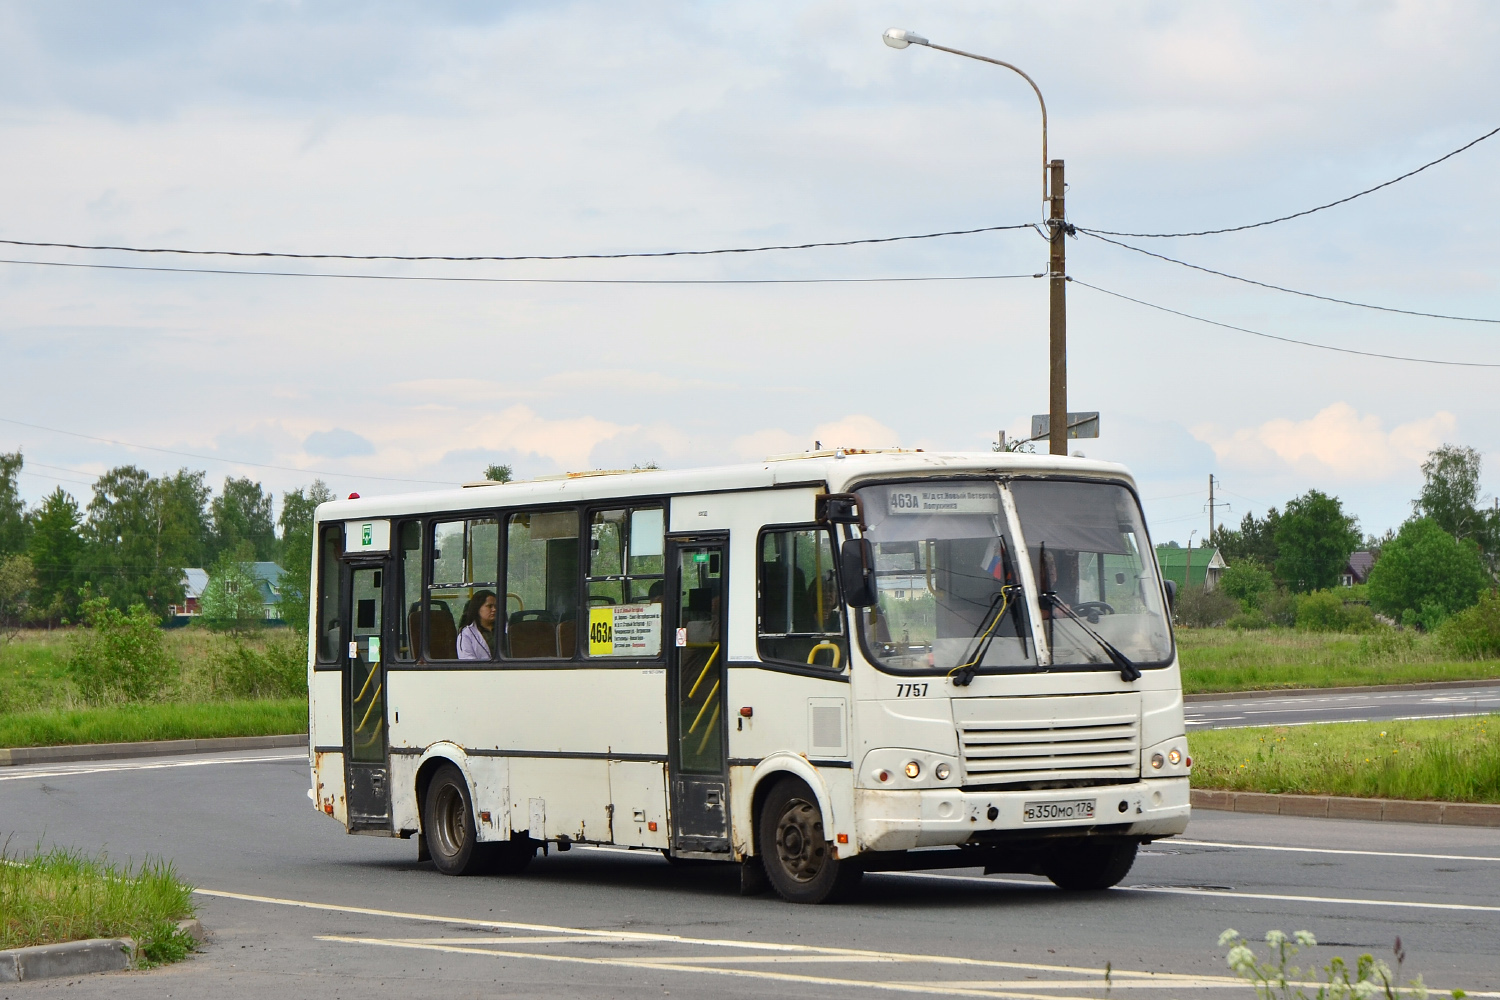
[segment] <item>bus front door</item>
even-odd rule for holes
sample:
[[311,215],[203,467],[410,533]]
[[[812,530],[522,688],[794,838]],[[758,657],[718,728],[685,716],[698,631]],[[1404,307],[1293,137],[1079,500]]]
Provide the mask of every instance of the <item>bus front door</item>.
[[382,640],[386,608],[384,589],[387,568],[382,563],[356,563],[346,566],[345,592],[349,595],[345,634],[347,640],[344,695],[344,706],[348,744],[346,750],[346,790],[349,830],[390,830],[391,820],[388,757],[387,753],[385,645]]
[[696,536],[669,539],[668,558],[675,597],[669,661],[669,779],[671,791],[672,849],[674,853],[728,855],[730,851],[730,820],[728,810],[728,766],[725,716],[726,690],[727,537]]

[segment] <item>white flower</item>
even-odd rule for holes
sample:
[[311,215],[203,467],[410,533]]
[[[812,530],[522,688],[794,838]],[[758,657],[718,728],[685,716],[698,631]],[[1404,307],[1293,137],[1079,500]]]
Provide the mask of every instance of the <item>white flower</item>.
[[1243,944],[1239,944],[1230,950],[1225,958],[1229,967],[1237,972],[1243,972],[1254,967],[1255,957],[1250,948]]
[[1238,939],[1241,936],[1237,930],[1230,928],[1222,932],[1218,940],[1218,944],[1221,948]]
[[1357,1000],[1369,1000],[1377,991],[1377,985],[1367,980],[1362,980],[1353,986],[1353,993]]
[[1265,940],[1267,944],[1274,948],[1279,947],[1287,940],[1286,936],[1282,931],[1273,929],[1268,931],[1265,936]]
[[1310,931],[1303,930],[1295,932],[1294,937],[1297,944],[1303,947],[1311,947],[1317,944],[1315,937]]

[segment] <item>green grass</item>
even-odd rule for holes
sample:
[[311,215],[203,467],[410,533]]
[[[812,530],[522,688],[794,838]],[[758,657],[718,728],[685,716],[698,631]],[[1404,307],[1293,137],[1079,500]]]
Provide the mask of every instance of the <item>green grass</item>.
[[1430,636],[1388,630],[1359,634],[1319,633],[1279,629],[1254,630],[1178,628],[1176,632],[1184,691],[1188,693],[1228,692],[1285,688],[1311,688],[1500,678],[1500,660],[1457,661],[1437,647]]
[[113,865],[104,855],[94,857],[58,848],[20,858],[0,854],[0,950],[83,939],[131,937],[138,943],[137,963],[147,965],[180,960],[193,948],[192,939],[178,931],[176,921],[193,916],[192,887],[182,882],[169,862],[147,861],[138,867]]
[[184,703],[161,703],[92,707],[42,709],[19,713],[0,714],[0,747],[20,747],[307,733],[307,701],[296,698]]
[[1192,784],[1198,788],[1246,791],[1466,802],[1500,803],[1500,715],[1465,718],[1322,724],[1307,726],[1209,730],[1194,731],[1189,740],[1193,759]]

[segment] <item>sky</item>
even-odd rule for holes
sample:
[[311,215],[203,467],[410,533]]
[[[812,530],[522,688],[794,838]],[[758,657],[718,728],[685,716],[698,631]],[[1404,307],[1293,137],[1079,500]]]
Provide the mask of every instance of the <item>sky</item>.
[[[1040,112],[1029,86],[1010,71],[917,46],[895,51],[879,38],[892,25],[1024,68],[1047,98],[1050,155],[1066,160],[1068,220],[1080,228],[1171,233],[1243,225],[1317,206],[1398,176],[1500,126],[1500,10],[1476,2],[800,3],[265,3],[12,3],[0,11],[0,239],[43,242],[336,254],[568,255],[838,241],[1037,222],[1042,216]],[[59,484],[86,504],[94,476],[117,464],[254,477],[277,495],[322,477],[337,493],[389,494],[478,479],[489,462],[511,463],[518,477],[655,462],[671,469],[749,460],[823,445],[987,450],[1000,430],[1022,437],[1047,401],[1047,245],[1035,231],[1017,230],[856,247],[662,259],[430,263],[194,257],[0,246],[0,451],[24,451],[23,495],[33,504]],[[1284,295],[1142,256],[1081,234],[1068,244],[1069,409],[1101,412],[1101,436],[1073,447],[1132,468],[1157,542],[1208,531],[1207,479],[1231,522],[1314,488],[1337,495],[1371,534],[1407,519],[1427,452],[1445,442],[1473,446],[1485,456],[1485,495],[1500,491],[1500,370],[1375,359],[1263,339],[1110,297],[1079,282],[1260,333],[1369,352],[1500,365],[1500,325],[1402,316]],[[1427,312],[1500,319],[1500,135],[1414,177],[1337,208],[1248,232],[1132,242],[1190,263],[1327,296]],[[964,281],[643,285],[309,277],[313,274],[580,279],[785,279],[1021,275]],[[298,274],[209,274],[53,266],[18,261]]]

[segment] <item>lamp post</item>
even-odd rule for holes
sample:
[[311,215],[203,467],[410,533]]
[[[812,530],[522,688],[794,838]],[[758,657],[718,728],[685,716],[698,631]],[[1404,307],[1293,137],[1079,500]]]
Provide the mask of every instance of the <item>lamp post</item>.
[[1049,288],[1049,452],[1055,455],[1066,455],[1068,434],[1066,360],[1066,275],[1064,238],[1066,234],[1064,164],[1061,159],[1048,161],[1046,107],[1040,89],[1028,74],[1011,63],[936,44],[922,36],[904,29],[890,28],[883,33],[883,42],[893,48],[902,49],[915,44],[1009,69],[1023,78],[1035,92],[1041,109],[1042,127],[1042,198],[1048,209],[1046,221],[1050,238],[1050,254],[1048,268]]

